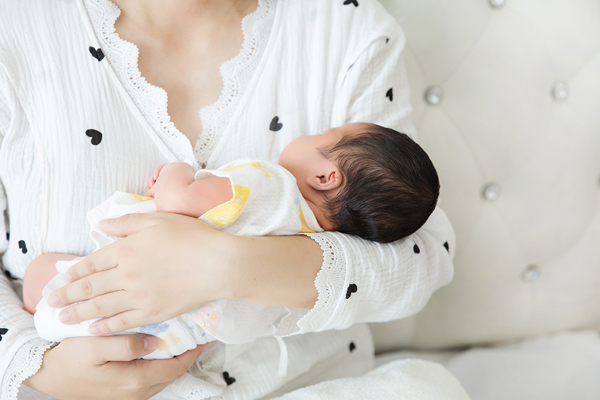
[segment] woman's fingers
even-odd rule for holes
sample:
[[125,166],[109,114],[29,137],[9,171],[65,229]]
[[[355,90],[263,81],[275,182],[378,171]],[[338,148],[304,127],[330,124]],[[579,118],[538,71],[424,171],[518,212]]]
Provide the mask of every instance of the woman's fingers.
[[112,269],[117,266],[117,262],[115,255],[111,246],[117,243],[113,244],[92,253],[84,258],[79,262],[71,267],[65,274],[65,281],[68,283],[74,282],[88,276],[95,274],[95,273]]
[[118,276],[116,270],[103,271],[98,273],[84,278],[58,289],[50,294],[47,301],[50,306],[56,308],[66,307],[68,305],[86,300],[122,289],[122,285],[118,281]]
[[104,220],[100,221],[100,226],[104,232],[110,235],[118,237],[123,237],[131,235],[145,229],[155,226],[160,221],[163,216],[158,213],[141,213],[137,214],[127,214],[118,218]]
[[[94,343],[93,350],[95,354],[94,358],[99,365],[114,361],[123,361],[123,362],[135,360],[151,353],[158,347],[159,341],[157,337],[141,334],[125,335],[105,337],[99,337]],[[158,383],[164,381],[158,381]]]
[[92,319],[101,318],[127,311],[124,306],[129,299],[128,294],[122,290],[117,290],[74,305],[61,311],[59,315],[59,320],[66,324],[73,324]]
[[128,310],[104,319],[99,320],[90,325],[88,332],[95,335],[106,335],[119,332],[130,329],[162,321],[164,319],[149,320],[145,312],[141,310]]
[[146,384],[157,383],[163,383],[170,382],[184,375],[184,374],[191,366],[202,352],[209,344],[205,344],[188,351],[174,358],[157,360],[136,360],[137,366],[143,376]]

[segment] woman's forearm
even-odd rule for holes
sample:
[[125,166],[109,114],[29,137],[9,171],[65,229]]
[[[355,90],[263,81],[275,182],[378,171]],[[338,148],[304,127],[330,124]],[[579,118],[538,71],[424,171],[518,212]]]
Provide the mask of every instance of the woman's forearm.
[[230,263],[230,277],[231,293],[234,299],[266,305],[299,308],[312,308],[316,302],[318,294],[314,282],[316,276],[321,268],[323,260],[322,251],[318,243],[306,236],[269,236],[265,237],[237,237],[235,248],[231,254]]

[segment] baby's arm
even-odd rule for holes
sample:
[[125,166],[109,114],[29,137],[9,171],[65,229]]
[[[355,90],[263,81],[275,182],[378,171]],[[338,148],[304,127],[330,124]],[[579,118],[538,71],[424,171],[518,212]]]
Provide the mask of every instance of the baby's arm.
[[36,258],[31,262],[26,270],[23,283],[23,293],[24,309],[31,314],[35,314],[36,306],[42,298],[42,291],[45,286],[58,272],[55,267],[56,261],[69,261],[77,257],[75,255],[56,253],[43,254]]
[[166,165],[160,170],[156,181],[146,194],[154,197],[157,211],[181,214],[197,218],[213,208],[234,198],[229,178],[213,176],[198,180],[194,179],[195,171],[189,164],[181,162],[174,162]]

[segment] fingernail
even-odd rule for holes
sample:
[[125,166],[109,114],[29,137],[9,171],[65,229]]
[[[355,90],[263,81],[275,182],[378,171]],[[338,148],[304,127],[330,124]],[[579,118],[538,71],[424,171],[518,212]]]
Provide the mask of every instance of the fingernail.
[[64,312],[61,312],[59,315],[59,320],[63,323],[67,323],[70,319],[68,313]]
[[88,330],[89,333],[94,335],[99,333],[99,327],[95,325],[91,325]]
[[73,280],[70,274],[68,273],[66,273],[64,277],[64,282],[68,284],[73,282]]
[[59,303],[58,297],[54,294],[51,294],[48,298],[47,302],[49,306],[54,307],[54,308],[58,307]]
[[99,224],[102,227],[110,227],[113,223],[114,219],[104,219],[100,221]]
[[153,336],[146,336],[144,339],[144,347],[146,351],[152,351],[158,347],[158,342],[159,344],[158,338],[157,338]]

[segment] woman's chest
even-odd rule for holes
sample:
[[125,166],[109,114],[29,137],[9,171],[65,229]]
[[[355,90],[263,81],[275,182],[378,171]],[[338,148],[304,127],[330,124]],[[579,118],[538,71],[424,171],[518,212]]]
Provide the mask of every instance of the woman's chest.
[[118,38],[134,44],[138,51],[137,67],[141,76],[148,83],[164,90],[168,98],[167,107],[167,114],[170,120],[183,135],[187,137],[194,148],[204,129],[199,114],[204,107],[217,102],[223,91],[223,80],[221,74],[221,68],[224,63],[239,55],[244,39],[241,27],[241,16],[229,20],[217,29],[209,30],[192,26],[186,30],[186,34],[177,36],[177,40],[167,40],[159,34],[145,34],[126,14],[120,16],[115,23],[115,32]]

